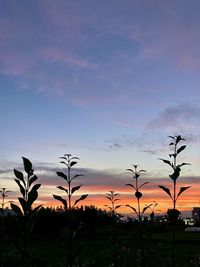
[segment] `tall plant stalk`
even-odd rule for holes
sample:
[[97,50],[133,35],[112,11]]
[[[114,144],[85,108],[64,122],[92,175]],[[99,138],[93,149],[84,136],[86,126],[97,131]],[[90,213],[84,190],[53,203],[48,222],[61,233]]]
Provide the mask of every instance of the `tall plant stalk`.
[[128,186],[134,189],[135,193],[135,196],[137,200],[137,209],[134,207],[130,205],[125,205],[128,207],[132,209],[137,216],[139,221],[139,226],[140,232],[139,230],[140,236],[139,235],[140,243],[141,259],[139,259],[139,263],[140,262],[142,267],[145,267],[144,247],[143,236],[143,226],[142,217],[145,212],[152,204],[148,205],[146,205],[141,211],[141,207],[140,200],[141,199],[143,195],[141,191],[139,190],[144,186],[146,185],[150,182],[145,182],[140,185],[139,186],[138,180],[140,176],[140,174],[146,172],[144,169],[138,170],[138,165],[133,165],[133,169],[127,169],[128,171],[132,173],[133,180],[136,182],[131,184],[125,184]]
[[135,196],[137,200],[137,209],[133,207],[130,205],[125,205],[128,207],[132,209],[137,216],[139,220],[140,223],[142,219],[142,217],[145,212],[152,204],[145,206],[141,212],[141,208],[140,199],[141,199],[143,195],[141,191],[140,190],[143,186],[147,185],[149,182],[145,182],[140,185],[139,186],[138,180],[140,176],[140,174],[146,172],[146,170],[142,169],[137,171],[138,165],[133,165],[134,169],[127,169],[128,171],[132,173],[133,180],[136,182],[131,184],[126,184],[127,186],[132,187],[135,191]]
[[179,146],[179,144],[181,141],[185,141],[186,140],[180,136],[182,135],[177,135],[179,136],[169,136],[170,139],[172,139],[172,142],[168,143],[170,144],[168,145],[173,147],[173,153],[169,154],[169,157],[172,158],[172,161],[160,158],[163,162],[171,167],[173,171],[173,173],[169,175],[170,179],[172,180],[173,186],[173,192],[171,193],[170,189],[167,187],[160,185],[158,186],[171,198],[173,205],[173,210],[172,214],[175,216],[176,207],[177,201],[180,195],[186,190],[192,186],[182,187],[180,187],[178,194],[177,191],[177,179],[179,178],[181,170],[181,167],[187,165],[191,165],[188,163],[182,163],[178,164],[177,162],[177,158],[180,153],[186,148],[186,145],[183,145]]
[[110,213],[113,219],[113,221],[111,229],[111,233],[112,251],[112,263],[113,267],[117,267],[118,266],[117,253],[117,230],[116,232],[117,220],[116,213],[117,209],[118,209],[123,205],[116,205],[116,202],[120,200],[118,197],[121,194],[117,193],[114,193],[116,192],[111,190],[111,191],[108,192],[110,193],[106,193],[106,198],[110,201],[110,205],[103,205],[106,207],[110,210]]
[[72,187],[72,181],[78,177],[83,176],[83,174],[80,174],[72,175],[71,171],[73,166],[77,164],[79,159],[78,157],[74,157],[70,154],[66,154],[62,157],[59,157],[63,160],[60,163],[66,166],[67,167],[67,171],[66,174],[62,172],[57,172],[57,175],[65,180],[67,184],[67,187],[59,186],[57,188],[63,191],[67,194],[67,199],[64,199],[63,197],[54,194],[53,197],[57,200],[58,200],[63,204],[64,208],[65,211],[73,209],[79,202],[85,199],[88,195],[89,194],[84,194],[79,198],[74,201],[74,203],[72,203],[72,195],[81,188],[82,185],[80,185]]
[[186,148],[186,145],[179,145],[181,141],[185,141],[186,140],[180,136],[182,135],[177,135],[175,136],[170,136],[168,137],[172,140],[171,141],[168,145],[173,147],[173,153],[169,154],[169,157],[173,159],[171,160],[172,161],[160,158],[163,162],[171,167],[173,171],[173,173],[169,175],[170,179],[171,179],[173,184],[172,188],[173,192],[171,193],[170,189],[167,187],[160,185],[159,186],[171,199],[173,208],[170,210],[168,210],[168,215],[170,223],[173,225],[172,249],[172,253],[171,260],[172,258],[172,263],[171,263],[173,267],[175,266],[175,247],[176,231],[175,226],[178,220],[178,217],[180,213],[177,209],[177,201],[180,195],[189,188],[192,186],[182,187],[180,187],[178,194],[177,191],[177,179],[179,178],[181,170],[181,167],[187,165],[191,165],[188,163],[182,163],[178,164],[177,162],[177,158],[180,153]]
[[59,189],[65,192],[67,196],[67,200],[61,196],[57,195],[53,195],[54,198],[62,203],[67,216],[68,216],[68,229],[69,233],[68,240],[68,252],[69,258],[67,266],[72,267],[73,263],[73,245],[76,232],[77,229],[74,228],[74,224],[72,216],[72,212],[76,205],[81,201],[85,199],[88,195],[89,194],[84,194],[73,202],[72,199],[72,195],[81,188],[82,185],[74,186],[72,188],[72,181],[78,177],[83,176],[82,174],[77,174],[73,175],[72,172],[72,167],[77,164],[79,159],[78,157],[74,157],[70,154],[66,154],[62,157],[59,157],[63,160],[60,163],[64,165],[67,168],[66,173],[62,172],[57,172],[58,176],[64,179],[67,185],[66,187],[60,186],[56,187]]
[[109,208],[110,211],[112,216],[114,216],[117,209],[118,209],[123,205],[115,205],[117,201],[121,200],[119,198],[115,198],[119,196],[119,193],[115,193],[115,191],[108,191],[110,192],[106,194],[106,198],[110,200],[111,205],[103,205],[108,208]]

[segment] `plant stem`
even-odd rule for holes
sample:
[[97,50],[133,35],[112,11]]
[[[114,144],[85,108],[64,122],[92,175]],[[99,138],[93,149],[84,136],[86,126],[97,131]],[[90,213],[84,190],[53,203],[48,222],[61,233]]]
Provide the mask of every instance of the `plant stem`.
[[[174,203],[173,208],[176,209],[176,178],[174,181],[174,190],[173,203],[173,205]],[[177,150],[177,145],[175,142],[174,151],[174,170],[176,170],[176,164]]]
[[69,205],[69,209],[71,209],[71,184],[70,169],[70,160],[68,160],[68,188],[69,192],[68,193]]
[[[141,217],[140,206],[140,201],[138,197],[137,199],[138,211],[138,215],[139,221],[141,221]],[[136,191],[138,191],[138,181],[136,180],[138,180],[136,176],[135,175],[136,181]]]
[[175,211],[176,207],[176,180],[174,180],[174,190],[173,203],[173,208]]

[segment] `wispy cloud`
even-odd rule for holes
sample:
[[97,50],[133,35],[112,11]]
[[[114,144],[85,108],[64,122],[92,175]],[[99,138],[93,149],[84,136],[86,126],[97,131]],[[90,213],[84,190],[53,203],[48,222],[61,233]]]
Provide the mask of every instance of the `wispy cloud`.
[[200,107],[194,104],[184,102],[186,103],[183,103],[166,107],[163,111],[161,111],[157,118],[153,119],[150,123],[149,121],[148,127],[152,129],[154,128],[165,129],[165,130],[175,132],[173,131],[179,132],[183,132],[187,134],[190,134],[198,131],[200,127],[199,119],[200,113]]
[[[143,105],[146,100],[142,96],[136,99],[141,90],[141,86],[132,88],[136,93],[130,96],[129,85],[138,80],[134,76],[141,75],[138,71],[147,58],[153,62],[161,59],[164,63],[169,60],[173,65],[199,68],[198,58],[199,54],[199,44],[200,38],[198,28],[198,18],[185,26],[182,11],[176,9],[170,0],[168,4],[144,1],[140,3],[136,1],[124,3],[110,1],[105,12],[104,2],[84,4],[79,1],[75,3],[61,1],[57,3],[46,1],[35,1],[34,12],[37,16],[37,21],[27,15],[28,5],[22,9],[23,16],[19,16],[17,12],[7,18],[1,19],[1,39],[5,42],[1,42],[1,58],[0,69],[3,74],[14,76],[21,86],[44,93],[48,92],[67,97],[74,103],[80,106],[85,106],[91,103],[107,103],[108,99],[114,99],[117,105],[119,102],[130,105],[136,102]],[[83,71],[94,71],[87,80]],[[71,88],[75,93],[69,96],[67,88]],[[118,85],[123,80],[123,89]],[[11,6],[5,5],[8,10]],[[156,9],[151,7],[155,5]],[[91,12],[94,8],[95,12]]]
[[67,51],[61,51],[60,49],[54,48],[46,48],[40,51],[40,57],[45,60],[54,62],[63,63],[69,65],[80,67],[80,68],[93,69],[95,68],[95,65],[88,62],[87,60],[81,59],[67,53]]

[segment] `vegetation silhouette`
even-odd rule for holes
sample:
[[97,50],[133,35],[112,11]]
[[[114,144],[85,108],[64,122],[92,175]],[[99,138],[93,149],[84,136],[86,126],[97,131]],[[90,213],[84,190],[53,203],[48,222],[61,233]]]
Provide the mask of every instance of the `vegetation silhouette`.
[[173,208],[168,210],[167,214],[170,222],[173,227],[172,251],[171,256],[171,265],[174,267],[175,265],[175,242],[176,236],[175,238],[176,230],[175,225],[177,224],[179,215],[180,215],[180,211],[176,209],[176,204],[179,197],[182,193],[191,187],[191,186],[184,187],[180,187],[178,194],[177,191],[177,181],[180,175],[181,169],[182,166],[191,165],[188,163],[177,163],[177,158],[180,153],[186,148],[186,145],[183,145],[179,146],[179,145],[181,141],[185,141],[186,140],[180,136],[182,135],[178,135],[174,136],[170,136],[168,137],[172,140],[169,144],[169,146],[171,146],[173,150],[169,155],[170,158],[172,158],[172,161],[160,158],[163,162],[171,167],[173,171],[173,173],[169,175],[169,176],[173,183],[173,191],[171,194],[171,190],[167,187],[160,185],[159,186],[171,199],[173,203]]
[[[19,223],[20,238],[22,239],[18,241],[18,248],[21,258],[22,266],[29,266],[31,260],[30,237],[33,230],[36,218],[37,213],[42,205],[40,205],[33,207],[34,203],[38,197],[38,190],[42,184],[33,184],[38,178],[34,173],[34,169],[32,168],[32,164],[30,160],[24,157],[22,157],[23,160],[24,170],[26,174],[26,178],[21,171],[14,169],[14,173],[16,177],[15,181],[19,187],[22,197],[19,197],[18,199],[20,206],[19,206],[11,202],[11,207],[13,211],[17,214],[18,223]],[[21,244],[20,243],[21,240]]]
[[58,195],[53,194],[53,196],[56,200],[60,201],[63,205],[66,217],[66,224],[67,228],[65,232],[67,233],[66,240],[64,240],[64,246],[66,247],[67,253],[65,257],[64,258],[65,263],[67,266],[72,267],[74,258],[74,242],[80,229],[82,225],[77,223],[75,215],[72,211],[79,202],[82,201],[87,198],[88,194],[84,194],[79,198],[74,201],[74,204],[72,201],[72,195],[81,188],[82,185],[80,185],[72,187],[72,181],[81,176],[83,176],[83,174],[72,174],[72,167],[78,163],[79,158],[75,157],[70,154],[66,154],[63,156],[59,158],[63,160],[59,163],[64,164],[67,169],[66,173],[62,172],[57,172],[57,175],[65,180],[67,184],[67,187],[59,186],[57,188],[63,191],[67,194],[67,200],[62,197]]
[[150,183],[148,182],[144,182],[144,183],[140,185],[138,184],[138,180],[140,176],[141,172],[142,173],[147,171],[143,169],[139,170],[137,170],[138,165],[133,165],[134,169],[126,169],[131,172],[133,176],[132,175],[134,182],[135,180],[135,184],[126,184],[127,186],[132,187],[135,191],[135,196],[137,200],[137,209],[132,206],[127,204],[126,206],[132,209],[138,217],[140,223],[142,219],[142,217],[145,212],[152,204],[145,206],[141,212],[140,198],[141,199],[143,195],[141,191],[139,191],[142,187]]
[[[0,207],[1,224],[1,229],[0,246],[0,258],[3,259],[6,249],[6,233],[5,224],[6,216],[6,212],[5,208],[6,204],[11,203],[13,202],[11,201],[6,201],[7,196],[8,198],[8,193],[12,192],[11,191],[4,187],[0,190],[1,200],[1,204],[0,202],[1,208]],[[2,262],[1,267],[5,266]]]
[[115,198],[117,197],[121,194],[117,193],[114,192],[116,191],[111,191],[113,190],[109,191],[110,192],[106,194],[106,198],[110,200],[111,204],[111,206],[107,205],[103,205],[106,207],[110,210],[112,216],[114,216],[117,209],[118,209],[123,205],[115,205],[116,202],[120,200],[121,199]]
[[[99,209],[94,206],[77,206],[87,197],[86,193],[76,198],[75,193],[79,191],[82,185],[74,185],[74,180],[83,174],[76,174],[76,169],[72,168],[77,164],[79,159],[69,154],[65,154],[60,163],[66,167],[66,172],[57,172],[58,176],[65,180],[66,186],[57,187],[66,194],[65,198],[61,195],[53,195],[55,199],[59,201],[62,205],[55,208],[38,206],[34,205],[38,197],[38,190],[41,185],[36,183],[37,177],[34,173],[32,163],[28,159],[23,157],[24,172],[14,169],[15,181],[19,188],[21,196],[17,198],[20,204],[10,203],[15,215],[7,215],[4,211],[8,204],[7,197],[8,189],[3,186],[1,192],[1,221],[5,220],[1,226],[1,248],[0,267],[24,266],[37,267],[43,266],[58,267],[66,266],[71,267],[156,267],[180,266],[185,267],[199,267],[200,235],[185,232],[185,226],[182,220],[178,217],[177,202],[179,198],[190,186],[181,187],[177,190],[177,181],[180,175],[181,168],[190,163],[177,163],[177,157],[187,146],[179,144],[186,140],[179,135],[169,137],[173,141],[169,144],[173,151],[170,155],[171,161],[161,158],[163,162],[171,167],[173,171],[169,176],[173,184],[172,189],[162,185],[158,186],[172,199],[172,208],[168,213],[168,217],[161,218],[155,214],[158,205],[156,201],[143,207],[140,202],[143,196],[142,189],[148,182],[139,183],[140,176],[146,170],[138,170],[138,165],[133,165],[133,169],[127,169],[132,175],[133,183],[126,184],[133,190],[135,202],[137,206],[127,205],[136,215],[136,220],[132,218],[126,219],[118,215],[119,210],[122,205],[118,205],[119,194],[114,191],[109,191],[106,196],[110,203],[106,206],[109,211]],[[143,215],[149,210],[149,219]],[[6,226],[6,235],[2,234]]]
[[72,176],[72,175],[71,171],[73,166],[77,164],[78,157],[74,157],[70,154],[66,154],[62,157],[59,157],[63,160],[60,163],[65,165],[67,168],[67,172],[66,174],[62,172],[57,172],[57,174],[58,176],[63,178],[67,183],[67,187],[60,186],[56,187],[61,190],[66,192],[68,199],[69,200],[63,199],[61,196],[55,195],[52,196],[57,200],[58,200],[63,204],[65,211],[68,209],[70,210],[76,206],[79,202],[85,199],[88,195],[86,194],[83,195],[72,204],[72,195],[81,188],[82,185],[77,185],[79,186],[72,187],[72,181],[78,177],[83,176],[83,174],[76,174]]
[[128,186],[134,189],[135,193],[135,196],[137,200],[137,209],[134,207],[128,204],[126,206],[132,209],[137,216],[138,216],[139,224],[139,230],[140,236],[139,234],[140,244],[140,248],[138,251],[138,264],[142,266],[143,267],[145,267],[145,260],[144,249],[143,230],[143,226],[142,217],[146,210],[151,207],[152,204],[147,205],[143,207],[142,212],[141,209],[140,199],[141,199],[143,195],[141,191],[140,190],[142,187],[148,184],[149,184],[149,182],[145,182],[140,185],[139,186],[138,180],[140,176],[140,174],[146,172],[146,170],[142,169],[138,170],[138,165],[133,165],[133,169],[127,169],[128,171],[132,173],[132,178],[133,176],[134,183],[130,183],[126,184]]

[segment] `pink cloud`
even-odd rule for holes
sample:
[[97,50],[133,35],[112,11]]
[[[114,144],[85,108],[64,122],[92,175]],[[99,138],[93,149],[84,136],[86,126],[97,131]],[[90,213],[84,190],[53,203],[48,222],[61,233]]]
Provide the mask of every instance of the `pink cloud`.
[[0,68],[1,72],[7,75],[16,76],[23,76],[27,74],[34,65],[35,63],[33,59],[31,58],[30,58],[24,54],[19,52],[17,53],[9,51],[2,51],[0,54],[1,59]]
[[200,36],[199,27],[192,27],[186,26],[179,21],[173,16],[168,16],[168,23],[166,24],[154,25],[154,24],[149,27],[144,31],[138,27],[133,28],[131,33],[133,40],[137,40],[140,44],[141,48],[139,56],[146,59],[165,59],[167,62],[168,60],[172,63],[175,63],[177,68],[182,70],[184,69],[199,70],[200,66],[199,58],[200,54],[199,48],[200,44]]
[[69,53],[63,50],[62,52],[61,50],[54,48],[46,48],[40,50],[40,54],[41,58],[48,61],[59,62],[67,64],[70,64],[81,68],[94,69],[95,67],[95,65],[88,62],[87,60],[81,59],[69,54]]

